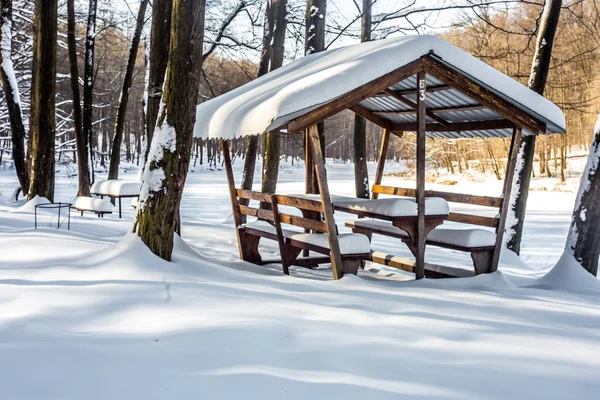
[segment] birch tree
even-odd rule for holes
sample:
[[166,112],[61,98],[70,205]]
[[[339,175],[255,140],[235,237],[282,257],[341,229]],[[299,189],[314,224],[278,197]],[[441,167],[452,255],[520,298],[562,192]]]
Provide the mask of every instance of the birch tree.
[[153,253],[166,260],[171,261],[173,246],[173,236],[177,223],[179,207],[188,170],[192,141],[201,72],[203,45],[205,1],[174,0],[171,21],[171,38],[168,64],[160,110],[146,166],[144,170],[134,230]]
[[89,0],[88,17],[87,22],[85,48],[84,65],[83,108],[83,133],[87,140],[89,153],[88,157],[90,170],[90,183],[94,183],[94,156],[93,149],[95,145],[93,138],[93,96],[94,74],[94,58],[95,50],[96,26],[97,0]]
[[31,146],[30,151],[31,158],[30,167],[30,182],[28,196],[30,200],[39,194],[52,202],[54,198],[55,134],[56,60],[57,40],[57,0],[36,0],[34,22],[34,56],[33,61],[30,124],[31,128],[30,139]]
[[25,129],[24,125],[20,94],[14,69],[12,59],[12,0],[1,0],[0,31],[0,61],[1,63],[0,74],[3,90],[5,94],[11,131],[12,152],[15,168],[21,189],[23,193],[27,193],[29,188],[29,179],[25,159]]
[[587,162],[583,173],[574,209],[565,248],[565,252],[571,255],[580,263],[582,267],[596,277],[598,271],[598,261],[600,254],[600,207],[598,207],[598,199],[600,199],[600,165],[600,114],[595,126]]
[[118,104],[118,108],[115,123],[109,170],[108,179],[118,179],[121,150],[121,146],[123,138],[123,132],[129,96],[133,80],[133,74],[142,31],[144,25],[146,9],[148,4],[148,0],[141,0],[138,12],[135,29],[132,40],[128,58],[125,70],[125,74],[122,88]]
[[[532,175],[535,152],[535,135],[523,135],[520,147],[519,161],[515,174],[515,187],[512,191],[507,227],[505,243],[509,249],[519,254],[529,188]],[[554,39],[560,16],[562,0],[546,0],[540,21],[537,35],[534,55],[528,85],[531,90],[543,95],[549,70]]]

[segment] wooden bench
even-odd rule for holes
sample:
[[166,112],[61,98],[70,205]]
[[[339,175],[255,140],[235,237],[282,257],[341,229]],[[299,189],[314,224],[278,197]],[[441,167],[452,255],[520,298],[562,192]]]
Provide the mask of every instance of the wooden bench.
[[[494,232],[482,228],[459,229],[437,228],[432,230],[427,237],[425,244],[470,253],[476,274],[492,272],[492,261],[496,245],[497,231],[499,224],[499,218],[453,212],[450,212],[447,220],[464,224],[494,228]],[[385,221],[370,219],[359,219],[345,223],[347,227],[352,228],[353,232],[365,234],[370,238],[373,233],[400,239],[407,245],[414,255],[416,251],[408,234],[402,230]],[[500,210],[504,199],[496,197],[469,195],[428,190],[424,192],[426,197],[440,197],[449,202],[461,203],[494,208]],[[372,189],[375,198],[380,194],[413,197],[417,194],[415,189],[374,185]]]
[[108,200],[95,198],[84,196],[78,196],[73,199],[71,207],[72,208],[80,211],[82,216],[84,212],[92,212],[96,213],[99,218],[104,216],[106,214],[111,214],[113,206]]
[[[263,238],[277,241],[279,247],[283,272],[289,275],[289,267],[294,264],[304,266],[304,263],[297,263],[300,254],[304,249],[326,256],[320,258],[317,262],[329,262],[331,253],[329,243],[328,230],[325,222],[317,219],[324,210],[323,204],[319,201],[280,195],[274,195],[239,189],[235,189],[234,213],[238,210],[240,215],[258,217],[257,221],[238,225],[237,230],[240,256],[243,260],[259,264],[264,263],[258,249],[259,240]],[[336,234],[341,254],[343,272],[355,274],[363,261],[370,259],[370,241],[365,235],[352,233]],[[271,205],[272,210],[240,204],[240,200],[254,201]],[[302,212],[302,216],[285,213],[280,210],[280,206],[296,208]]]

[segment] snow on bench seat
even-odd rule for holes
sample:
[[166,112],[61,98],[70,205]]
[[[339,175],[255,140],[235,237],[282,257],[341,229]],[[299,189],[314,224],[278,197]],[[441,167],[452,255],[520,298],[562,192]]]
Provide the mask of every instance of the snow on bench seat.
[[[340,251],[341,255],[358,254],[366,254],[370,253],[370,243],[368,237],[362,234],[350,233],[344,233],[338,235]],[[306,233],[289,229],[282,229],[283,238],[294,240],[303,243],[324,248],[329,250],[329,242],[327,234],[317,233]],[[252,229],[274,235],[277,234],[274,226],[265,221],[256,221],[242,225],[242,227]]]
[[[496,234],[488,230],[475,228],[476,229],[460,229],[436,228],[430,232],[427,238],[427,242],[432,242],[466,248],[494,247],[496,240]],[[370,219],[357,219],[359,220],[349,221],[345,224],[349,227],[358,229],[363,228],[366,230],[376,230],[392,236],[401,237],[408,237],[407,233],[401,229],[393,225],[390,222]]]
[[100,199],[84,196],[78,196],[73,199],[72,203],[72,207],[80,211],[92,211],[98,213],[112,213],[113,206],[108,199]]
[[106,180],[93,183],[91,189],[91,193],[94,194],[107,196],[114,197],[132,197],[139,196],[140,192],[141,183],[137,182],[132,182],[117,180]]

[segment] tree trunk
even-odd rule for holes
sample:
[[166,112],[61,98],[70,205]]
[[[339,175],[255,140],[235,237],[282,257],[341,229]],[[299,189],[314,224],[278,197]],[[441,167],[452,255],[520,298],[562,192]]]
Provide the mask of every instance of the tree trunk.
[[[529,188],[532,174],[535,149],[535,135],[523,136],[521,144],[519,157],[520,161],[515,172],[516,178],[516,186],[510,198],[509,221],[516,221],[506,228],[507,241],[507,248],[519,254]],[[560,15],[562,0],[546,0],[542,16],[540,21],[528,87],[541,95],[543,94],[548,73],[554,39]]]
[[84,68],[83,105],[83,132],[87,140],[89,155],[88,155],[90,174],[90,183],[94,183],[94,158],[93,121],[93,102],[94,66],[95,40],[95,28],[96,20],[97,0],[89,0],[88,18],[87,23]]
[[[325,50],[325,40],[326,12],[327,0],[307,0],[305,31],[305,54],[308,55],[320,52]],[[325,135],[324,122],[320,121],[317,125],[323,158],[325,161]],[[314,193],[318,193],[319,187],[316,175],[313,174],[314,181],[312,187]]]
[[152,4],[152,19],[149,60],[149,67],[148,90],[146,114],[146,133],[145,138],[142,143],[142,150],[144,154],[143,165],[145,165],[152,140],[160,105],[166,69],[169,55],[171,15],[173,0],[154,0]]
[[168,64],[161,109],[147,163],[143,175],[137,215],[134,229],[153,253],[170,262],[172,256],[174,232],[178,224],[179,207],[189,166],[191,148],[202,62],[205,1],[174,0],[173,5],[171,25],[171,41]]
[[53,202],[54,198],[55,134],[56,65],[57,33],[57,0],[36,0],[34,41],[35,52],[33,56],[35,60],[35,67],[32,72],[32,79],[35,89],[31,94],[30,124],[31,128],[31,152],[30,181],[28,196],[30,200],[38,195],[44,197]]
[[[370,198],[370,188],[368,175],[367,160],[366,120],[357,114],[354,115],[354,161],[355,183],[356,198]],[[361,41],[366,42],[371,40],[372,10],[372,0],[363,0],[363,8],[361,34]]]
[[[267,11],[267,16],[270,20],[266,22],[268,29],[272,31],[272,44],[269,53],[270,54],[269,73],[282,66],[283,62],[285,35],[286,30],[287,4],[287,0],[270,0],[272,9]],[[262,184],[261,188],[262,192],[271,193],[275,193],[278,174],[278,170],[280,154],[280,135],[279,130],[265,133],[263,152],[263,169]]]
[[77,196],[90,196],[90,191],[88,157],[87,141],[83,131],[82,111],[81,106],[76,42],[76,34],[75,11],[74,0],[67,0],[68,27],[67,35],[68,47],[68,51],[70,70],[70,80],[72,93],[73,107],[73,120],[75,136],[78,168],[78,178],[79,184]]
[[0,74],[3,90],[5,94],[6,102],[11,130],[12,152],[13,160],[19,183],[22,193],[27,193],[29,189],[29,179],[25,157],[25,130],[21,105],[19,88],[18,88],[12,60],[12,0],[1,0],[0,39],[1,46],[0,51],[0,59],[1,63]]
[[[119,171],[121,145],[123,138],[123,132],[125,124],[126,113],[130,91],[133,79],[133,74],[137,57],[137,53],[143,27],[148,0],[141,0],[138,12],[135,31],[132,40],[127,63],[123,84],[119,101],[115,125],[110,161],[108,179],[118,179]],[[129,134],[127,138],[129,147]],[[128,159],[130,158],[130,154],[128,154]]]
[[572,220],[566,242],[565,251],[573,256],[587,271],[596,277],[598,270],[598,261],[600,254],[600,209],[597,205],[600,194],[600,172],[598,168],[600,164],[600,114],[597,120],[586,166],[583,173],[573,213]]

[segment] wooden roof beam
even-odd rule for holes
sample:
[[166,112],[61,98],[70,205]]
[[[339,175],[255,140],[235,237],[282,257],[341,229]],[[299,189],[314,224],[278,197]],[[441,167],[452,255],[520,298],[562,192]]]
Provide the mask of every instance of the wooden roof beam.
[[504,99],[463,75],[447,66],[431,56],[424,57],[426,71],[437,78],[489,108],[497,112],[506,118],[512,121],[516,126],[521,126],[535,134],[546,131],[546,124]]
[[366,98],[371,97],[393,85],[413,75],[423,69],[425,58],[421,58],[401,67],[390,73],[380,77],[353,90],[335,99],[320,106],[308,113],[293,120],[288,123],[288,130],[291,132],[299,132],[321,121],[355,105]]
[[[384,91],[397,100],[407,105],[416,110],[418,106],[417,104],[408,99],[403,96],[392,90],[387,89]],[[425,111],[426,116],[441,124],[445,126],[449,126],[449,123],[443,119],[437,116],[429,110]]]
[[361,106],[357,104],[348,108],[355,113],[377,125],[385,129],[391,128],[391,122],[373,113]]
[[[468,105],[448,107],[431,108],[427,110],[434,113],[453,112],[468,111],[472,111],[486,109],[487,107],[478,103],[477,105]],[[417,111],[413,110],[399,110],[395,111],[385,110],[374,110],[370,113],[377,114],[386,114],[409,115],[415,115]]]
[[[449,90],[454,89],[450,86],[445,84],[441,85],[433,86],[428,86],[427,88],[427,92],[429,93],[433,92]],[[396,90],[395,92],[401,95],[407,95],[416,94],[418,90],[414,89],[405,89],[401,90]],[[377,94],[373,97],[382,97],[388,96],[386,92],[382,92]]]
[[[488,130],[511,129],[516,125],[511,121],[507,119],[502,119],[500,120],[491,120],[466,122],[450,123],[446,126],[439,124],[430,123],[426,124],[426,131],[431,132],[456,132],[471,131]],[[417,127],[416,121],[409,123],[395,123],[391,124],[392,131],[416,131]]]

